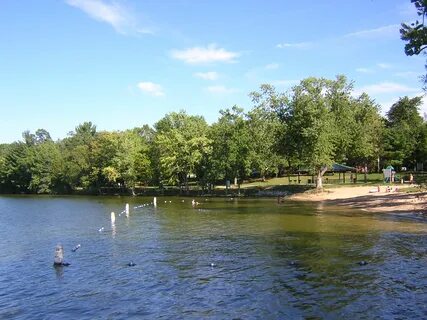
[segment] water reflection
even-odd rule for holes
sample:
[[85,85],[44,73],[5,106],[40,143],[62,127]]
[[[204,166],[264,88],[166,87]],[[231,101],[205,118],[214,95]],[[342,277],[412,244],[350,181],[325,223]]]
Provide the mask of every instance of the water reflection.
[[53,267],[55,271],[56,278],[59,280],[62,280],[64,275],[64,267],[62,266],[54,265]]

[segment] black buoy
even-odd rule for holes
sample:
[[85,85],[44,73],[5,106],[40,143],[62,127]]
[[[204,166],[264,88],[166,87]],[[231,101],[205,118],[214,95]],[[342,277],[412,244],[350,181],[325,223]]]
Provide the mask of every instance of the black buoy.
[[293,266],[298,267],[299,265],[299,263],[295,261],[290,261],[289,264],[289,266]]
[[361,260],[363,261],[359,261],[358,264],[361,266],[367,265],[369,263],[367,261]]
[[132,261],[128,263],[127,266],[132,267],[132,266],[136,266],[136,264]]

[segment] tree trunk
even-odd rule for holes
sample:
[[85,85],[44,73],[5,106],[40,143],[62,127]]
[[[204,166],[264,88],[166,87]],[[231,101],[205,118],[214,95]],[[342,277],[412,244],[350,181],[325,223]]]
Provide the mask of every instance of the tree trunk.
[[367,183],[367,165],[365,162],[364,171],[364,182]]
[[188,178],[187,174],[185,174],[184,177],[185,190],[187,195],[189,194],[189,191]]
[[325,173],[327,170],[327,166],[325,166],[318,170],[316,180],[316,189],[318,190],[322,190],[323,188],[323,183],[322,178]]
[[238,184],[238,180],[236,176],[234,179],[234,186],[237,186]]

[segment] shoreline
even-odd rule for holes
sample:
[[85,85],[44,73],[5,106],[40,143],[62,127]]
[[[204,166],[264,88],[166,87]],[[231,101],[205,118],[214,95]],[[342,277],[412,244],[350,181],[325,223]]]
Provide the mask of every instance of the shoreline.
[[410,186],[402,186],[398,185],[391,188],[391,192],[386,191],[387,186],[381,186],[379,193],[376,186],[371,186],[343,187],[327,189],[325,191],[318,193],[309,192],[291,195],[285,199],[296,201],[301,201],[324,202],[331,205],[346,206],[371,212],[396,213],[414,213],[427,214],[427,192],[421,192],[407,193],[402,191]]

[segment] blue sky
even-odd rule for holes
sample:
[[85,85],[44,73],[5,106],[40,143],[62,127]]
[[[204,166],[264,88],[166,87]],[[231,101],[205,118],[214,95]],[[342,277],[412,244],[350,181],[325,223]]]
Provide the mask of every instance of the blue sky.
[[[280,91],[285,91],[302,79],[311,76],[332,78],[341,73],[354,81],[355,93],[366,92],[380,104],[384,113],[401,96],[415,96],[423,93],[419,78],[424,72],[425,56],[407,57],[403,50],[404,44],[399,35],[400,22],[415,20],[416,12],[409,0],[382,0],[312,1],[305,5],[293,0],[272,1],[248,0],[223,1],[195,0],[125,0],[29,0],[25,1],[1,0],[0,8],[0,144],[20,140],[23,130],[34,131],[41,127],[49,131],[53,139],[62,139],[80,123],[91,120],[99,130],[121,130],[154,123],[168,113],[184,109],[190,114],[203,115],[209,123],[216,121],[220,110],[236,104],[248,110],[252,107],[248,93],[257,89],[261,83],[271,83]],[[423,105],[422,112],[427,112],[427,105]]]

